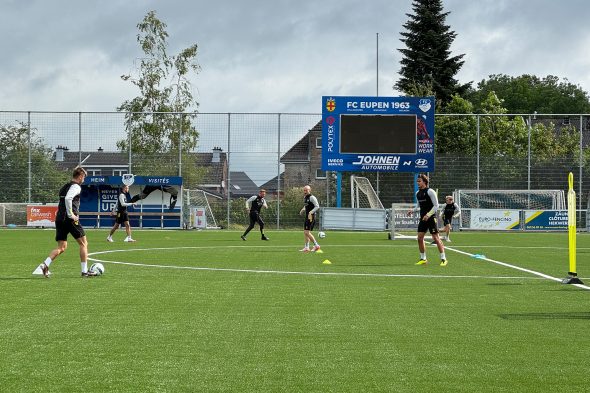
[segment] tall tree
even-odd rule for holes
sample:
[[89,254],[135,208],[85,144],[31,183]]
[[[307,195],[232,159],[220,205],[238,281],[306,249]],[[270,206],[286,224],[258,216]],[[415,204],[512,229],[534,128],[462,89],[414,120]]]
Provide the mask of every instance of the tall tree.
[[20,203],[29,202],[28,196],[29,152],[30,154],[32,171],[31,176],[31,202],[56,202],[56,196],[59,189],[68,178],[70,174],[60,170],[56,165],[51,148],[45,145],[42,139],[36,136],[34,128],[29,131],[28,125],[19,123],[18,125],[0,125],[0,176],[3,180],[3,186],[0,190],[0,202],[16,202]]
[[469,84],[462,85],[454,78],[463,64],[463,55],[451,56],[450,47],[456,36],[455,32],[450,30],[449,26],[444,23],[449,12],[443,12],[442,0],[413,0],[413,14],[406,14],[409,19],[404,25],[405,31],[400,33],[402,36],[401,41],[406,45],[406,49],[398,49],[403,55],[401,63],[400,77],[394,87],[406,94],[426,88],[431,87],[438,101],[446,104],[454,93],[462,94],[468,88]]
[[145,56],[140,59],[138,76],[122,75],[122,80],[129,81],[139,89],[139,95],[133,99],[124,101],[116,110],[125,112],[125,123],[129,138],[118,141],[117,145],[120,150],[126,151],[130,148],[132,153],[138,157],[134,162],[133,172],[154,175],[173,175],[178,172],[178,159],[183,156],[183,175],[192,177],[195,166],[189,152],[197,147],[199,134],[193,122],[198,104],[193,95],[189,78],[191,74],[197,74],[201,68],[196,61],[198,45],[194,44],[174,55],[168,55],[167,25],[157,18],[155,11],[150,11],[137,26],[138,30],[137,40]]

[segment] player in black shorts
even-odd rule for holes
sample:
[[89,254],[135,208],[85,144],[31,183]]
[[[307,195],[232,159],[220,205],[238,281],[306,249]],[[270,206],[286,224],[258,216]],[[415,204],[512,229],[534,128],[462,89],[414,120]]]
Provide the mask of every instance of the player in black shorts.
[[[311,187],[307,185],[303,188],[304,196],[304,205],[299,214],[305,216],[304,225],[304,233],[305,243],[304,248],[299,251],[304,252],[322,252],[318,243],[312,233],[316,220],[316,213],[320,207],[316,197],[311,194]],[[310,242],[313,242],[314,247],[310,249]]]
[[[420,174],[417,179],[418,190],[416,196],[419,206],[421,220],[418,225],[417,233],[417,238],[420,254],[420,260],[415,264],[420,265],[424,265],[428,263],[426,256],[426,249],[424,239],[426,232],[430,232],[433,240],[437,245],[441,259],[440,266],[446,266],[447,264],[444,248],[439,236],[436,219],[436,215],[438,208],[438,200],[435,192],[428,187],[428,178],[425,174]],[[409,216],[413,213],[410,209]]]
[[56,228],[56,234],[57,248],[55,248],[38,268],[44,277],[49,277],[49,266],[55,259],[67,249],[67,237],[70,233],[78,243],[80,250],[81,272],[82,277],[96,276],[97,274],[93,272],[89,272],[87,267],[88,245],[85,232],[79,221],[79,213],[81,186],[87,174],[85,170],[81,167],[76,167],[73,172],[71,181],[63,186],[59,192],[59,200],[58,209],[55,222]]
[[124,242],[135,242],[136,240],[132,239],[131,234],[131,228],[129,222],[129,218],[127,210],[128,206],[133,206],[133,203],[127,201],[126,195],[129,191],[129,186],[125,184],[122,188],[117,200],[116,215],[116,221],[109,234],[107,238],[107,242],[113,242],[112,236],[121,224],[125,226],[127,236],[124,240]]
[[268,206],[265,199],[266,191],[267,190],[261,189],[258,195],[251,196],[246,202],[246,209],[249,213],[250,222],[242,236],[241,234],[241,239],[245,241],[247,235],[254,227],[257,222],[260,228],[261,236],[261,240],[269,240],[264,233],[264,222],[260,215],[261,210],[263,207],[267,210]]
[[443,239],[447,241],[447,242],[451,242],[450,237],[450,233],[452,229],[452,220],[460,215],[461,212],[459,207],[454,201],[453,197],[449,194],[445,199],[446,203],[442,212],[441,211],[441,216],[443,219],[443,223],[444,227],[441,231],[447,234]]

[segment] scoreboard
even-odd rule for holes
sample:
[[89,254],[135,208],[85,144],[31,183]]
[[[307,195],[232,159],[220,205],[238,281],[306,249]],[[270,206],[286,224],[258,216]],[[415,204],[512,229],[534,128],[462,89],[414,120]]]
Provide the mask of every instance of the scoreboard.
[[432,172],[434,168],[434,97],[358,97],[324,96],[322,100],[322,169],[329,171],[366,171],[389,172]]

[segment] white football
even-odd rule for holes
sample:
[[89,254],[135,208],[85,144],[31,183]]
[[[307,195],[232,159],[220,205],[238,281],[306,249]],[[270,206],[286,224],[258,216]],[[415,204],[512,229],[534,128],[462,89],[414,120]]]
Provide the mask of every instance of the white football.
[[104,274],[105,269],[102,263],[93,263],[90,267],[89,271],[90,271],[97,274],[97,275],[101,275]]
[[325,238],[326,236],[325,232],[321,231],[318,233],[318,236],[321,238]]

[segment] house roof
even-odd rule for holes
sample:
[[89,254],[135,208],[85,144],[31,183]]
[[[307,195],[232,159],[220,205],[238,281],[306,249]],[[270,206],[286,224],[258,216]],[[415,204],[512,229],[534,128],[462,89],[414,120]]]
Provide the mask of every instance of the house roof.
[[310,160],[309,154],[310,146],[310,134],[313,132],[318,132],[321,134],[322,129],[321,120],[311,129],[296,143],[281,157],[280,161],[281,163],[304,162],[309,162]]
[[245,172],[235,172],[231,171],[230,174],[230,195],[235,196],[245,196],[250,197],[250,196],[258,194],[259,188]]
[[[271,179],[265,183],[260,186],[261,189],[265,189],[269,192],[278,190],[278,176],[275,176],[275,177]],[[285,175],[283,171],[280,175],[281,187],[284,187]]]

